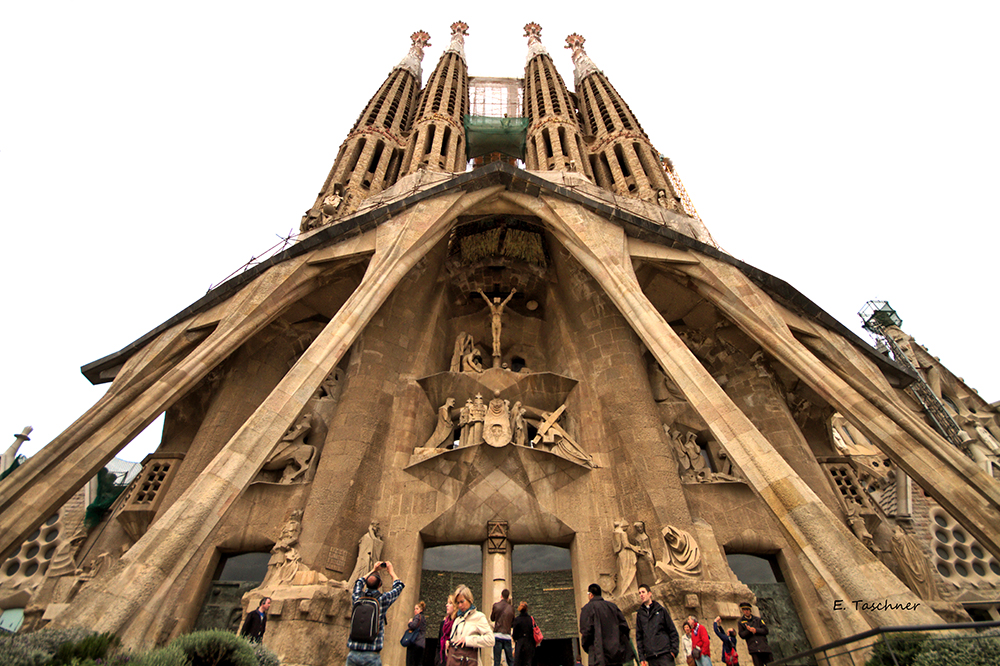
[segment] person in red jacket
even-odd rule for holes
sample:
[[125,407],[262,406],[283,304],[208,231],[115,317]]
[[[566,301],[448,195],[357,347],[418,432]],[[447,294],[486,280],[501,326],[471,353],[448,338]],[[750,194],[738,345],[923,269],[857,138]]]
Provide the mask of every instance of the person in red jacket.
[[699,623],[694,616],[688,616],[688,622],[692,630],[692,654],[699,654],[695,658],[695,664],[698,666],[711,666],[710,651],[710,641],[707,629]]

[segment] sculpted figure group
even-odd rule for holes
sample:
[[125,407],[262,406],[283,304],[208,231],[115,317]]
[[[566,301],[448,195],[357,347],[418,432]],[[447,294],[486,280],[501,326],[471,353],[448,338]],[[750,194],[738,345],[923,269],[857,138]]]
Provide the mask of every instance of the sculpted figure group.
[[700,575],[702,559],[699,548],[692,534],[670,525],[664,527],[662,531],[664,554],[662,559],[657,560],[644,523],[640,521],[634,523],[632,535],[628,533],[629,523],[624,518],[614,521],[612,544],[616,559],[616,584],[612,591],[617,597],[637,592],[639,579],[661,582],[665,579]]

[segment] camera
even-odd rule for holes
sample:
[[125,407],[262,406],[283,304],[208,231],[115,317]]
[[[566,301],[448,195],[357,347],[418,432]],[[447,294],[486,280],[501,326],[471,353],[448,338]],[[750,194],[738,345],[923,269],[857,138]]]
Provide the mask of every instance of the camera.
[[379,568],[383,568],[383,569],[387,567],[387,564],[384,562],[380,562],[378,566]]

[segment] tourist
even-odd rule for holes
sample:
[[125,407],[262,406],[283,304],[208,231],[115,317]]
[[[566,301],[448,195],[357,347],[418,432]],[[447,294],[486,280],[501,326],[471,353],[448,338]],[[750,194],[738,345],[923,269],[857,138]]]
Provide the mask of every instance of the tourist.
[[426,604],[422,601],[418,601],[414,608],[414,617],[407,623],[407,629],[416,633],[416,637],[413,643],[406,647],[406,666],[421,666],[423,659],[423,655],[426,642],[426,620],[424,614]]
[[514,659],[513,666],[532,666],[534,659],[534,654],[536,646],[534,638],[534,619],[528,612],[528,604],[522,600],[518,607],[518,616],[513,622],[511,635],[515,643],[514,650]]
[[619,666],[634,659],[629,638],[629,627],[622,612],[615,604],[603,599],[601,586],[593,582],[588,588],[588,603],[581,609],[580,618],[581,646],[590,656],[590,666]]
[[493,662],[494,666],[500,666],[501,653],[505,654],[507,666],[512,666],[513,662],[512,649],[511,627],[514,620],[514,609],[509,600],[510,592],[507,588],[501,591],[501,599],[493,605],[490,620],[495,622],[494,627],[494,633],[495,641],[493,649],[494,658]]
[[720,639],[722,643],[722,655],[723,663],[729,666],[733,666],[738,664],[737,643],[736,633],[734,629],[730,629],[724,633],[721,624],[721,617],[717,616],[714,620],[713,625],[714,632]]
[[654,599],[650,587],[643,583],[639,588],[639,595],[641,603],[636,615],[636,645],[641,666],[672,666],[679,649],[679,640],[676,628],[667,609]]
[[248,614],[243,625],[240,635],[246,637],[249,641],[259,643],[262,639],[266,628],[267,614],[271,604],[271,598],[265,596],[259,603],[258,608]]
[[449,666],[454,666],[474,660],[478,663],[479,658],[478,649],[492,647],[495,642],[493,631],[486,616],[475,607],[473,594],[467,586],[459,584],[454,593],[457,612],[450,634],[450,643],[447,662]]
[[442,665],[446,664],[447,650],[449,643],[451,631],[457,612],[454,595],[449,595],[447,600],[445,609],[446,611],[441,623],[439,633],[439,646],[436,664]]
[[694,616],[688,616],[688,623],[691,627],[692,653],[696,666],[711,666],[710,651],[710,641],[707,630],[703,625],[699,624]]
[[693,645],[691,635],[691,628],[689,622],[685,621],[682,626],[683,635],[681,637],[681,642],[683,654],[685,656],[688,666],[695,666],[695,661],[692,655]]
[[[400,595],[405,585],[396,575],[391,561],[376,562],[374,568],[365,576],[356,580],[352,593],[352,607],[356,607],[363,596],[367,598],[377,598],[380,610],[377,626],[377,633],[372,641],[347,640],[348,653],[346,661],[347,666],[381,666],[380,653],[384,644],[384,631],[387,611]],[[391,577],[394,583],[389,591],[379,594],[382,582],[379,571],[384,569]],[[352,626],[354,619],[354,613],[352,609]]]
[[740,608],[742,615],[738,623],[740,638],[746,641],[754,666],[760,666],[772,662],[772,650],[767,641],[768,628],[760,617],[753,616],[751,603],[741,602]]

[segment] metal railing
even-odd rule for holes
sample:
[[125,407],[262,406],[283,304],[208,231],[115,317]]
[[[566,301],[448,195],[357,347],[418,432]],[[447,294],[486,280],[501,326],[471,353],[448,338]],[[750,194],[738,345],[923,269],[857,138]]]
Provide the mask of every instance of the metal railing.
[[[844,657],[849,658],[852,665],[862,666],[869,657],[867,653],[863,655],[857,653],[869,650],[876,642],[871,638],[882,636],[885,648],[895,665],[904,666],[897,659],[889,634],[903,634],[917,632],[954,632],[971,629],[982,630],[994,627],[1000,627],[1000,621],[947,624],[880,627],[770,662],[770,666],[801,664],[811,663],[807,658],[812,657],[819,666],[829,664],[832,659],[838,659],[841,664],[847,663]],[[926,640],[943,641],[962,641],[977,638],[982,634],[976,633],[963,633],[950,636],[928,636]]]

